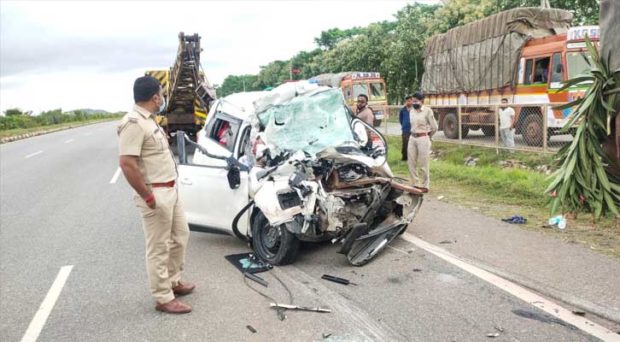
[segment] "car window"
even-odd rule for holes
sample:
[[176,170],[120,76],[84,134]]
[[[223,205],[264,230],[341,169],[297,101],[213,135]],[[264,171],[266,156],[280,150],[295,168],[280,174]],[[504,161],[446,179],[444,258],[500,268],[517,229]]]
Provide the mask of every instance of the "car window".
[[215,141],[232,152],[233,152],[237,135],[238,135],[240,126],[240,122],[236,120],[233,120],[217,113],[215,118],[210,122],[207,128],[207,137]]

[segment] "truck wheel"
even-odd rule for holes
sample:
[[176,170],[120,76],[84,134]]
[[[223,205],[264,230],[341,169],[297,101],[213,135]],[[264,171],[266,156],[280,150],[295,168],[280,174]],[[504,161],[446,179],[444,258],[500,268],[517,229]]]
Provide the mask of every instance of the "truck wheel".
[[525,141],[527,145],[532,146],[542,146],[543,140],[543,127],[542,118],[537,115],[528,115],[523,122],[522,134]]
[[382,121],[380,118],[379,120],[375,119],[373,123],[373,126],[376,127],[380,127],[382,122]]
[[493,126],[485,126],[481,127],[483,132],[485,136],[490,137],[492,136],[493,138],[495,135],[495,127]]
[[254,218],[252,225],[252,238],[254,251],[262,259],[274,265],[285,265],[293,262],[299,249],[300,241],[290,232],[286,229],[285,225],[280,225],[275,227],[271,225],[262,212],[259,211]]
[[455,113],[449,113],[444,117],[443,128],[444,134],[447,138],[454,139],[458,139],[458,119]]

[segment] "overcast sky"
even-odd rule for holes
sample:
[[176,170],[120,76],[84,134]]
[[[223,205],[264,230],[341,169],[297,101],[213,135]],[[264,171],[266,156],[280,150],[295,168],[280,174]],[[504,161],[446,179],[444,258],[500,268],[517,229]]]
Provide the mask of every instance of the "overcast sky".
[[[57,108],[68,110],[79,108],[104,109],[110,111],[128,110],[132,102],[132,86],[134,79],[149,69],[170,68],[176,55],[179,31],[201,34],[203,50],[201,57],[202,65],[211,83],[220,84],[228,74],[258,73],[259,67],[277,59],[288,59],[301,50],[310,50],[316,47],[314,40],[324,30],[335,27],[348,28],[384,20],[392,20],[395,13],[413,0],[353,1],[163,1],[44,1],[34,2],[1,0],[0,5],[0,111],[15,107],[36,112]],[[426,0],[417,2],[434,3],[438,0]]]

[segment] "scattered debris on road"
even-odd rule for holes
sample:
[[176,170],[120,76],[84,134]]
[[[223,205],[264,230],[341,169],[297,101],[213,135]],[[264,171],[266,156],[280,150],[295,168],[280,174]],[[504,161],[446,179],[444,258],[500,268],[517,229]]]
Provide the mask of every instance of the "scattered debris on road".
[[357,286],[358,284],[351,282],[347,279],[342,278],[330,275],[324,274],[321,278],[325,280],[326,280],[338,283],[345,285],[352,285]]
[[516,215],[509,218],[505,218],[501,220],[503,221],[512,224],[525,224],[527,221],[527,219],[522,216],[521,216]]
[[331,335],[332,337],[332,333],[323,333],[322,335],[323,339],[326,339],[330,337]]
[[495,338],[500,336],[500,333],[488,333],[487,332],[486,337],[491,338]]
[[479,161],[479,158],[475,158],[471,156],[469,156],[465,158],[465,162],[464,165],[470,167],[474,167],[476,166],[478,161]]
[[560,228],[558,229],[563,230],[565,229],[567,225],[567,221],[566,216],[562,215],[557,215],[553,217],[551,217],[548,221],[548,225],[553,228]]
[[268,287],[268,282],[266,281],[262,278],[256,275],[252,274],[248,272],[244,272],[244,276],[249,279],[254,281],[265,287]]
[[332,313],[331,309],[316,307],[308,307],[295,305],[283,304],[274,303],[270,303],[270,307],[278,309],[296,310],[323,313]]
[[247,325],[246,328],[253,333],[257,333],[257,330],[250,325]]
[[440,241],[439,244],[450,244],[455,243],[458,241],[456,240],[442,240],[444,241]]
[[415,268],[411,271],[416,272],[422,272],[422,270],[418,268]]
[[437,197],[437,200],[441,200],[446,197],[442,195],[441,195]]
[[571,312],[575,315],[581,316],[585,316],[586,314],[586,312],[579,310],[575,310]]

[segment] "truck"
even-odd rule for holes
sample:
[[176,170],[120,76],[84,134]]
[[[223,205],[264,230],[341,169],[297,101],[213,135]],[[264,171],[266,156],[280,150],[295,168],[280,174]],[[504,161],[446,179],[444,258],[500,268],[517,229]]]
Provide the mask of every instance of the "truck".
[[310,82],[318,83],[320,85],[328,86],[341,89],[347,105],[355,112],[357,96],[363,94],[368,96],[368,106],[372,109],[374,116],[374,126],[380,126],[385,114],[387,111],[387,100],[386,83],[379,72],[368,72],[348,71],[348,72],[320,74],[309,79]]
[[[559,92],[563,82],[582,73],[587,68],[585,36],[589,36],[592,41],[599,42],[599,26],[570,27],[573,14],[565,10],[545,8],[517,8],[498,13],[488,17],[431,37],[426,46],[424,63],[425,71],[422,78],[421,87],[426,96],[428,106],[437,106],[434,110],[439,126],[447,138],[457,139],[461,128],[460,136],[465,138],[470,130],[481,130],[487,136],[495,136],[495,111],[493,105],[499,104],[506,97],[516,113],[516,134],[520,134],[529,146],[542,146],[545,135],[544,129],[546,120],[547,138],[560,132],[572,109],[554,110],[554,105],[566,103],[583,96],[588,85],[584,83]],[[461,108],[459,121],[459,105],[469,105]]]
[[[181,31],[178,36],[179,42],[176,59],[172,67],[168,69],[146,71],[145,75],[152,76],[159,80],[162,86],[166,103],[164,110],[157,115],[157,121],[168,134],[178,131],[183,131],[192,138],[204,125],[211,102],[217,98],[215,90],[208,81],[200,65],[200,54],[202,50],[200,43],[201,37],[196,33],[192,35],[186,35]],[[171,142],[176,141],[171,138]]]

